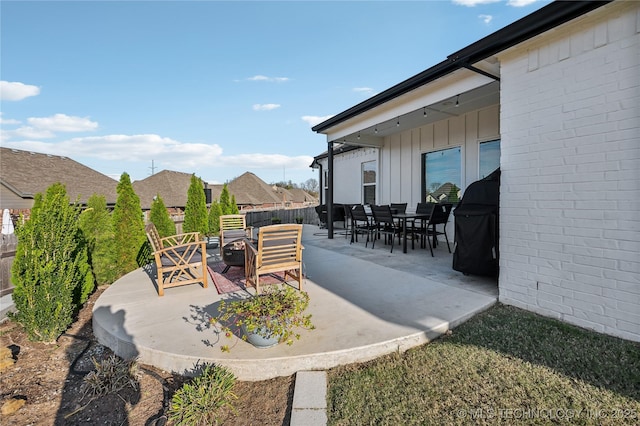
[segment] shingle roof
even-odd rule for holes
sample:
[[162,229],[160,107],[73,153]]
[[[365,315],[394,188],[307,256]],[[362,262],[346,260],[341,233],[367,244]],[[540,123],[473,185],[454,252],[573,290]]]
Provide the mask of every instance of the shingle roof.
[[[166,207],[185,207],[192,174],[168,170],[164,170],[141,180],[132,183],[134,190],[139,197],[143,209],[150,209],[154,197],[159,193]],[[207,185],[212,191],[212,199],[219,198],[221,188],[217,185]]]
[[298,188],[293,188],[288,191],[293,195],[293,197],[292,201],[295,202],[299,203],[304,202],[308,202],[313,203],[318,201],[318,199],[306,191],[302,189]]
[[97,194],[104,195],[108,204],[115,204],[117,197],[116,189],[117,181],[71,159],[66,157],[7,148],[0,148],[0,168],[1,172],[0,181],[3,185],[21,197],[27,199],[33,198],[36,193],[44,193],[48,187],[55,183],[65,184],[67,193],[71,201],[75,201],[79,197],[80,203],[85,203],[90,196]]
[[251,172],[246,172],[228,183],[228,188],[231,194],[235,196],[237,205],[256,205],[278,203],[284,202],[277,194],[271,186],[267,184]]

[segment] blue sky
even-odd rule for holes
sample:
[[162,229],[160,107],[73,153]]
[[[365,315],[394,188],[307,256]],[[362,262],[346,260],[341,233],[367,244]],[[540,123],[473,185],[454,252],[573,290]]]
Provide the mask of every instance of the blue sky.
[[311,131],[312,126],[444,60],[450,54],[542,7],[547,1],[520,0],[390,1],[252,1],[140,1],[136,2],[98,1],[4,1],[0,3],[1,52],[0,75],[1,146],[66,156],[117,179],[125,171],[136,181],[151,175],[152,160],[156,172],[164,169],[194,173],[210,183],[224,183],[249,170],[268,183],[285,180],[300,183],[319,175],[309,167],[313,157],[326,150],[326,138]]

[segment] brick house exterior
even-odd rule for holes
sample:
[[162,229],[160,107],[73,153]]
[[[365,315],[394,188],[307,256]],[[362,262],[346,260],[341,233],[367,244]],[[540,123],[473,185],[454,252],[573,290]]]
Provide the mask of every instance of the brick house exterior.
[[[424,200],[429,154],[456,150],[460,171],[460,187],[463,191],[474,181],[481,178],[482,144],[493,139],[500,144],[499,165],[501,171],[499,241],[500,252],[498,285],[499,301],[597,331],[640,342],[640,2],[613,1],[609,2],[555,2],[449,56],[446,60],[313,127],[314,131],[327,135],[329,154],[316,157],[317,166],[331,175],[319,182],[327,191],[328,203],[362,201],[364,174],[350,181],[340,180],[335,192],[330,183],[346,169],[363,171],[365,164],[352,155],[344,162],[343,146],[357,146],[361,152],[372,151],[376,203],[408,202],[411,207]],[[331,153],[334,146],[337,150],[335,162]]]

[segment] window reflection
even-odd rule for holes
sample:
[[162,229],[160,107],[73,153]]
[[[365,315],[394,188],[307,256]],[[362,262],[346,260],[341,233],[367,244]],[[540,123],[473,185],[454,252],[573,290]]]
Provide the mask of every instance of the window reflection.
[[482,179],[486,177],[494,171],[500,166],[500,140],[494,140],[492,141],[483,142],[479,144],[479,179]]
[[461,196],[461,147],[455,147],[423,154],[424,174],[424,193],[423,200],[427,202],[448,202],[457,203]]

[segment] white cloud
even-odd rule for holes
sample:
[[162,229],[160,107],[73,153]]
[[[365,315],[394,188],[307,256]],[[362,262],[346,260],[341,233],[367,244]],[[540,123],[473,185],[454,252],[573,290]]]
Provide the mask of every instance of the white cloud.
[[482,14],[477,16],[486,24],[490,24],[493,18],[493,16],[492,15],[488,15]]
[[249,170],[254,169],[282,169],[280,168],[306,170],[313,161],[313,157],[309,156],[298,156],[292,157],[279,154],[265,154],[255,153],[253,154],[243,154],[224,157],[224,165],[242,167]]
[[278,104],[255,104],[251,107],[256,111],[270,111],[278,108],[282,105]]
[[17,129],[8,131],[3,131],[7,139],[11,138],[36,139],[42,139],[51,138],[55,136],[54,132],[44,129],[40,129],[28,126],[23,126]]
[[[187,143],[153,134],[140,134],[138,135],[110,135],[73,138],[59,143],[55,143],[31,140],[3,143],[5,147],[68,157],[83,163],[88,159],[96,160],[109,169],[120,168],[127,169],[137,164],[147,164],[153,159],[158,170],[166,169],[171,170],[205,173],[213,168],[236,167],[246,170],[257,169],[269,169],[308,170],[314,157],[308,156],[289,156],[277,154],[263,154],[259,153],[224,156],[222,148],[217,144]],[[109,162],[118,166],[106,166]],[[111,175],[117,180],[120,175]]]
[[5,145],[15,148],[70,157],[76,159],[83,157],[107,161],[128,162],[147,162],[154,158],[157,164],[173,170],[190,169],[197,167],[211,166],[215,164],[221,165],[220,160],[222,153],[222,149],[218,144],[186,143],[152,134],[141,134],[139,135],[110,135],[72,138],[58,143],[51,143],[29,140],[12,142]]
[[307,122],[307,123],[312,127],[334,116],[332,115],[329,115],[325,116],[305,116],[301,117],[303,121]]
[[23,84],[24,83],[16,82],[0,81],[0,100],[11,101],[19,101],[31,96],[37,96],[40,92],[40,88],[36,86]]
[[507,3],[508,6],[519,7],[524,7],[534,3],[538,1],[539,0],[508,0]]
[[289,81],[289,77],[271,77],[260,75],[255,75],[255,76],[247,78],[247,80],[252,81],[258,81],[275,82],[279,83],[281,82],[285,82]]
[[488,4],[495,3],[500,1],[502,0],[452,0],[453,3],[459,5],[470,7],[474,7],[478,5]]
[[13,119],[5,119],[2,117],[3,113],[3,112],[0,111],[0,124],[9,125],[13,125],[20,124],[20,121]]
[[352,91],[357,93],[361,93],[367,96],[372,96],[375,94],[372,88],[370,87],[353,87],[355,88],[351,89]]
[[50,117],[30,118],[27,120],[31,125],[39,129],[52,131],[67,132],[73,132],[92,131],[98,128],[98,123],[92,121],[87,117],[82,117],[70,116],[63,114],[56,114]]

